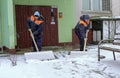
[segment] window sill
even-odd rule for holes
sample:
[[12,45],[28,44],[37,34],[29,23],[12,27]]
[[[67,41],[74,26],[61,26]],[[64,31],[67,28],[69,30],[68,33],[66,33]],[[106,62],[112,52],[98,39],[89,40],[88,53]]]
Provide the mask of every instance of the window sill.
[[94,14],[92,13],[96,14],[94,13],[103,14],[110,14],[112,12],[108,11],[81,11],[81,13],[91,13]]

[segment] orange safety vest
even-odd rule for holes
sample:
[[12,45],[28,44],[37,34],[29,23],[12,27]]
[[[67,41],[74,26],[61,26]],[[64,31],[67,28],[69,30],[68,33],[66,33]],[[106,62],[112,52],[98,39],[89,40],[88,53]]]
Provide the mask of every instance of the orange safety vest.
[[35,17],[33,15],[30,17],[31,21],[33,21],[38,25],[44,22],[40,20],[35,20]]
[[80,19],[79,24],[81,24],[86,27],[87,26],[87,22],[86,24],[82,19],[81,21]]

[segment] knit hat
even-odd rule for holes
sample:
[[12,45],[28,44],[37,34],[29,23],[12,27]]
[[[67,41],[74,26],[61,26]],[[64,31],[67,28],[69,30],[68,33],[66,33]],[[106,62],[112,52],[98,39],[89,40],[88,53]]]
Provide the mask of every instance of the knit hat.
[[82,20],[90,19],[90,16],[88,15],[83,15],[79,18]]
[[40,17],[40,12],[39,11],[35,11],[34,14],[34,16]]
[[88,15],[83,15],[84,19],[90,19],[90,16]]

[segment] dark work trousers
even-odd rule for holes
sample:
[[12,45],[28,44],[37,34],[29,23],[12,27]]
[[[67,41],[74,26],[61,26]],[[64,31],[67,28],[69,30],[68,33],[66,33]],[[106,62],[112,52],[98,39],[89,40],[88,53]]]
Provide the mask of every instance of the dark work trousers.
[[81,35],[80,30],[76,29],[75,28],[75,32],[78,38],[79,38],[80,44],[80,51],[83,51],[84,47],[84,37],[82,37],[82,33]]
[[[40,36],[39,38],[35,38],[36,43],[39,51],[43,50],[42,49],[42,38]],[[32,40],[33,51],[37,51],[35,47],[34,42]]]

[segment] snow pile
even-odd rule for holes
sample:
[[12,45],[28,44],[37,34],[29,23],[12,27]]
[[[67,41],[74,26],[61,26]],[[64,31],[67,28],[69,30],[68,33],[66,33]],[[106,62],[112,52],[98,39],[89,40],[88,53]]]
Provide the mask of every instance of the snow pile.
[[97,62],[95,62],[95,59],[91,57],[86,58],[85,56],[81,58],[66,58],[59,60],[46,61],[42,61],[32,60],[32,63],[31,61],[27,63],[23,62],[23,60],[18,60],[17,66],[12,67],[10,64],[11,63],[7,60],[6,61],[1,61],[3,62],[0,67],[0,78],[120,78],[120,76],[119,75],[112,72],[110,67],[107,66],[101,63]]
[[120,60],[120,55],[116,53],[117,61],[113,61],[113,57],[111,57],[112,53],[113,52],[109,52],[102,50],[101,53],[102,54],[106,56],[107,57],[99,62],[97,60],[97,46],[91,46],[93,47],[88,47],[88,52],[82,53],[81,53],[78,51],[72,51],[71,55],[68,55],[69,52],[59,52],[55,53],[56,57],[58,57],[58,59],[47,61],[40,61],[36,59],[32,59],[25,61],[25,57],[22,55],[17,55],[17,65],[12,67],[11,62],[8,58],[9,57],[0,57],[0,78],[120,78],[120,73],[119,75],[120,69],[119,70]]
[[115,18],[120,18],[120,16],[115,16]]
[[99,18],[106,19],[111,17],[104,16]]
[[40,52],[28,52],[24,54],[26,60],[33,60],[31,59],[38,60],[50,60],[55,59],[53,52],[54,51],[42,51]]
[[113,48],[120,49],[120,46],[119,45],[107,44],[103,44],[100,46],[104,47],[108,47]]
[[114,38],[120,38],[120,35],[115,35]]
[[70,57],[68,56],[70,52],[68,51],[62,51],[58,52],[55,52],[54,55],[57,59],[61,59],[68,58]]

